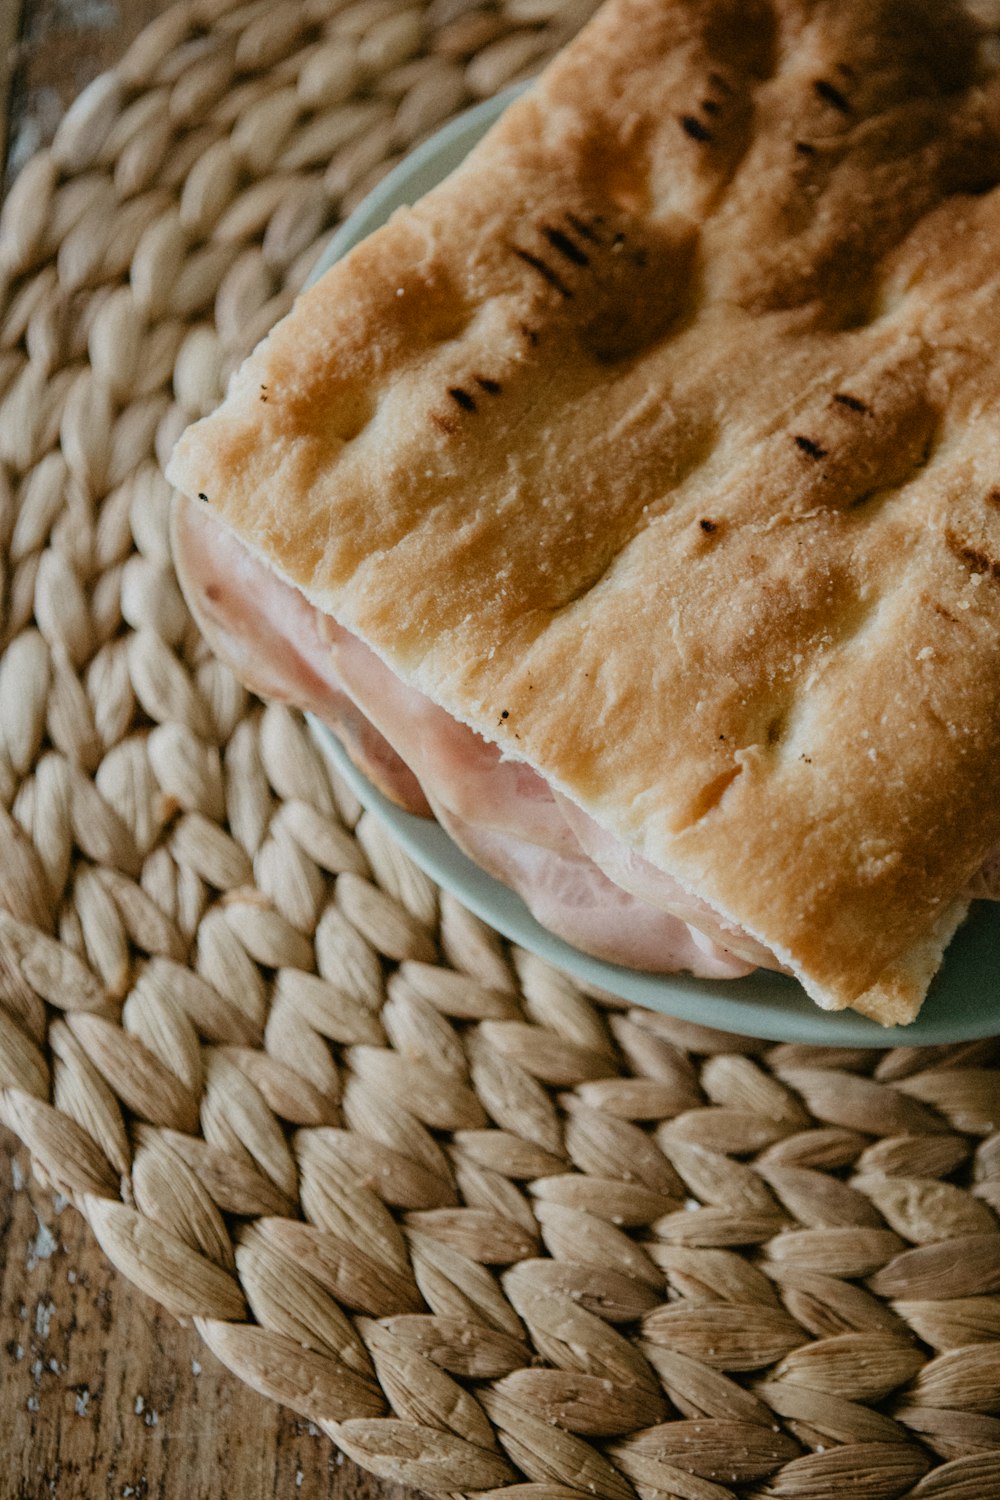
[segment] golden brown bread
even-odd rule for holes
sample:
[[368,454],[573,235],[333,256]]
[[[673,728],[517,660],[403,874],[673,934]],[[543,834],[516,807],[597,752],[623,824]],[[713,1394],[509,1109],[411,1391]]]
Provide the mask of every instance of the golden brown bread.
[[305,296],[239,372],[223,408],[182,437],[168,473],[183,491],[202,496],[251,547],[447,709],[537,768],[599,820],[773,949],[824,1007],[854,1005],[887,1022],[912,1018],[965,905],[960,893],[1000,839],[1000,102],[992,56],[963,10],[936,0],[612,0],[449,180],[354,251]]

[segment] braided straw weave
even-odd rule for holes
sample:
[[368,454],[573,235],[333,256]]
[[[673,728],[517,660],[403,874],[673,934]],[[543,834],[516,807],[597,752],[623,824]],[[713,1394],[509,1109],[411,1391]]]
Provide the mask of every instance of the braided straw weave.
[[519,1500],[751,1497],[983,1500],[1000,1489],[1000,1044],[875,1052],[752,1043],[591,997],[536,959],[509,949],[419,872],[329,772],[295,713],[253,701],[199,641],[170,570],[162,462],[183,425],[213,407],[227,373],[289,304],[334,224],[404,151],[458,109],[535,68],[585,20],[591,0],[350,0],[184,1],[144,32],[117,69],[92,83],[15,183],[0,220],[0,1118],[30,1147],[37,1173],[76,1203],[114,1266],[199,1333],[241,1379],[316,1422],[360,1465],[432,1492],[508,1492]]

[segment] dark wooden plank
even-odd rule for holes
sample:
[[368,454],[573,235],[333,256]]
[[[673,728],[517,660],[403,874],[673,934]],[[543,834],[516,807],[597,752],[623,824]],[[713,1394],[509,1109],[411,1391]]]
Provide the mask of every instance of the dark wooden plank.
[[368,1476],[340,1456],[318,1429],[256,1394],[223,1369],[190,1328],[182,1327],[108,1265],[80,1215],[70,1206],[30,1179],[28,1158],[9,1133],[0,1129],[0,1498],[6,1500],[234,1500],[406,1500],[410,1492]]
[[21,0],[0,0],[0,163],[5,159],[10,92],[17,55],[17,39],[21,15]]
[[[0,0],[0,79],[6,74],[10,97],[0,80],[0,101],[4,121],[9,121],[10,167],[16,171],[37,148],[51,140],[57,122],[70,103],[94,76],[113,65],[144,26],[170,5],[168,0],[44,0]],[[0,162],[5,158],[0,135]]]

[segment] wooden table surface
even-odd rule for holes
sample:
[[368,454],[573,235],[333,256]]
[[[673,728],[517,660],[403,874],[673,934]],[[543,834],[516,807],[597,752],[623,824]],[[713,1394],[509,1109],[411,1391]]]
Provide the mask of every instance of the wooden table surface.
[[[27,1152],[0,1126],[0,1500],[326,1500],[405,1500],[411,1492],[373,1479],[340,1456],[317,1428],[251,1391],[217,1363],[191,1328],[184,1328],[111,1269],[76,1210],[31,1180]],[[113,63],[146,22],[167,6],[164,0],[28,0],[0,0],[0,120],[8,121],[11,174],[51,135],[61,112],[89,79]]]
[[111,1269],[76,1210],[29,1179],[28,1154],[0,1128],[0,1495],[3,1500],[267,1500],[406,1500],[408,1492],[367,1476],[339,1455],[317,1428],[245,1387],[215,1360],[192,1329],[183,1327]]

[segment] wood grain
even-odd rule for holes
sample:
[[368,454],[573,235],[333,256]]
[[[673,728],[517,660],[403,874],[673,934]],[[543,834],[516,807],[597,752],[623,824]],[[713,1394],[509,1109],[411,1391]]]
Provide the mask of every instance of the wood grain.
[[0,1131],[0,1492],[2,1500],[231,1500],[405,1500],[407,1490],[371,1478],[339,1455],[317,1428],[261,1397],[230,1375],[212,1356],[192,1329],[183,1327],[110,1268],[77,1211],[29,1178],[28,1155],[6,1131]]
[[9,168],[15,172],[33,152],[51,139],[61,114],[94,76],[113,65],[144,26],[169,6],[170,0],[45,0],[0,0],[0,163],[5,159],[4,124],[10,149]]
[[6,159],[8,117],[11,88],[17,56],[17,39],[21,16],[21,0],[0,0],[0,163]]

